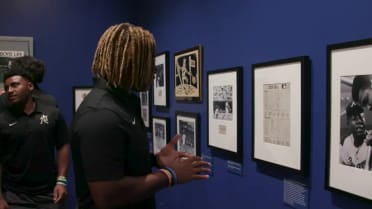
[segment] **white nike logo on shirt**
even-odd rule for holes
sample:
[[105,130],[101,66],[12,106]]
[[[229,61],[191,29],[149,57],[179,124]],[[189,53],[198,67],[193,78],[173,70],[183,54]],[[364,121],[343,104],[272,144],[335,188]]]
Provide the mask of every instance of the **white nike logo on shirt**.
[[17,124],[17,122],[15,122],[7,124],[10,126],[8,127],[13,126],[16,124]]

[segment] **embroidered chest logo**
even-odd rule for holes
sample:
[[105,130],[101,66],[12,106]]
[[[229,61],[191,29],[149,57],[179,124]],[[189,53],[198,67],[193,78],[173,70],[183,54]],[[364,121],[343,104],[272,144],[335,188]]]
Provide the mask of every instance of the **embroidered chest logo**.
[[41,126],[43,124],[48,124],[48,115],[46,115],[42,114],[40,118],[40,122]]

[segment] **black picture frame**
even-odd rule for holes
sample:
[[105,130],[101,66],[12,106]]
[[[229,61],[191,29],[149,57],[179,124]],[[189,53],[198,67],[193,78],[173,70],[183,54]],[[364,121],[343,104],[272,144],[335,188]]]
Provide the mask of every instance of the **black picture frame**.
[[155,62],[156,74],[154,78],[153,87],[153,103],[155,107],[160,109],[169,107],[169,51],[163,51],[165,52],[158,53],[155,58]]
[[252,145],[252,157],[255,161],[268,163],[281,166],[299,173],[306,174],[308,161],[308,154],[309,116],[309,103],[308,99],[310,90],[309,81],[310,59],[306,56],[301,56],[276,60],[254,64],[252,66],[252,82],[253,86],[252,91],[253,98],[252,113],[253,136]]
[[200,118],[199,113],[186,112],[180,111],[176,111],[175,115],[176,121],[176,134],[179,134],[181,138],[178,140],[177,145],[177,150],[180,151],[189,153],[195,155],[200,156]]
[[90,86],[74,86],[72,87],[73,101],[73,115],[78,109],[78,108],[84,99],[90,92],[92,89],[92,87]]
[[191,48],[174,53],[174,86],[175,100],[179,102],[189,102],[202,103],[202,55],[203,50],[201,45],[198,45]]
[[[367,84],[365,92],[370,91],[371,87],[370,83],[372,76],[372,38],[364,39],[332,44],[327,45],[328,100],[327,109],[328,114],[327,123],[327,151],[326,174],[326,188],[333,191],[340,191],[353,196],[369,200],[372,200],[372,192],[371,194],[372,181],[371,148],[370,141],[372,125],[371,121],[372,117],[372,113],[369,108],[363,106],[369,103],[363,99],[361,103],[359,98],[362,94],[356,89]],[[354,137],[352,125],[355,123],[359,125]],[[356,115],[365,120],[352,121]],[[361,134],[357,134],[365,131],[365,137],[360,138]],[[354,179],[351,182],[350,178]],[[356,142],[358,140],[362,143]]]
[[154,154],[158,153],[170,140],[170,119],[166,117],[154,116],[153,115],[152,122],[152,126],[153,132],[152,130],[153,138],[152,136],[153,142],[153,150],[152,150]]
[[233,67],[231,68],[220,69],[207,72],[208,100],[207,108],[208,120],[208,138],[208,147],[225,152],[231,160],[242,162],[242,149],[243,145],[242,136],[242,89],[242,73],[243,75],[242,67]]

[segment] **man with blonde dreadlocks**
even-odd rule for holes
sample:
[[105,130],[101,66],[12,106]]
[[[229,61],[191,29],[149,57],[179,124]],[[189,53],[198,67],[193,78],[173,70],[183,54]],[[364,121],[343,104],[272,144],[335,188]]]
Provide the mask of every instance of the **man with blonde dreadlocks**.
[[[180,183],[184,183],[197,179],[208,179],[210,170],[210,164],[199,157],[176,151],[174,146],[179,138],[178,134],[156,155],[150,154],[146,130],[140,115],[140,105],[138,97],[133,92],[145,91],[151,87],[154,76],[155,39],[150,32],[140,27],[127,23],[110,26],[103,34],[98,42],[92,66],[92,71],[95,77],[96,83],[93,89],[80,106],[72,123],[72,152],[79,208],[88,209],[94,209],[98,208],[105,209],[117,208],[128,209],[151,209],[155,208],[154,194],[161,189]],[[159,168],[155,171],[151,170],[154,166]]]

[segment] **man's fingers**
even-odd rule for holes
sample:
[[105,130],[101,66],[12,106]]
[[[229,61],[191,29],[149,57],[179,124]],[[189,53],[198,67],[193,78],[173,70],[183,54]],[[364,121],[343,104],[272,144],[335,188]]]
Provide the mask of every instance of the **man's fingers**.
[[180,135],[178,134],[176,134],[168,144],[168,145],[172,145],[172,146],[177,144],[178,139],[179,141]]

